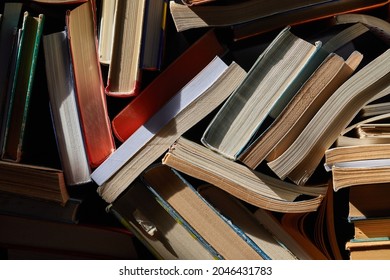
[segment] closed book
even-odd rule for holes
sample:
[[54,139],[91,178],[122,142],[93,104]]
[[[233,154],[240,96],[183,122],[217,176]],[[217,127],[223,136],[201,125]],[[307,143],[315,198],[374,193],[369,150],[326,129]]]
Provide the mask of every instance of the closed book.
[[216,251],[206,243],[199,235],[187,230],[186,225],[186,221],[179,216],[169,215],[170,208],[163,204],[159,203],[159,199],[149,190],[146,185],[139,180],[135,180],[129,187],[120,197],[107,208],[108,212],[113,214],[122,224],[137,236],[154,255],[157,259],[170,260],[178,259],[181,260],[191,260],[199,259],[203,260],[218,259],[219,257]]
[[170,167],[159,164],[160,165],[154,165],[146,169],[141,175],[141,179],[163,205],[168,208],[171,215],[179,216],[185,221],[188,228],[195,233],[200,236],[215,250],[221,258],[233,260],[242,259],[255,259],[259,260],[264,259],[258,251],[254,247],[251,240],[237,227],[227,221],[219,212],[203,199],[190,183],[172,169]]
[[72,69],[74,76],[76,93],[82,129],[87,153],[90,164],[92,168],[96,167],[104,161],[115,149],[115,145],[107,109],[107,103],[106,99],[97,49],[97,41],[95,16],[92,3],[86,2],[67,12],[66,18],[68,37],[71,55]]
[[292,33],[288,26],[282,30],[259,56],[249,71],[247,77],[225,103],[212,120],[202,135],[202,143],[207,147],[234,161],[254,139],[267,124],[268,117],[275,118],[296,93],[299,88],[325,58],[327,54],[321,48],[321,43],[314,45]]
[[4,161],[0,161],[0,170],[2,175],[0,178],[0,191],[11,193],[34,198],[52,201],[62,204],[66,203],[69,198],[69,195],[65,183],[64,176],[62,170],[41,166]]
[[10,76],[13,74],[11,68],[15,50],[14,43],[13,43],[17,38],[17,29],[22,7],[22,3],[5,3],[4,6],[0,21],[0,65],[3,65],[0,68],[0,119],[1,117],[0,126],[0,150],[3,145],[4,138],[3,131],[5,124],[5,113],[8,109],[8,87],[12,84],[12,80]]
[[116,7],[115,18],[115,24],[113,38],[113,43],[106,88],[106,93],[110,95],[123,97],[128,96],[133,96],[139,94],[141,79],[141,69],[140,65],[141,51],[142,34],[144,19],[146,0],[132,1],[118,0]]
[[26,123],[28,120],[29,111],[36,66],[41,38],[43,29],[44,19],[44,15],[40,14],[38,17],[34,17],[25,12],[24,14],[20,42],[17,50],[16,63],[12,88],[10,94],[8,111],[6,114],[5,136],[2,158],[14,161],[20,161],[22,157]]
[[146,4],[145,11],[142,37],[141,46],[140,63],[140,67],[145,70],[153,71],[157,71],[161,69],[164,53],[166,33],[166,24],[168,9],[168,0],[148,0]]
[[277,1],[273,2],[265,0],[248,0],[246,1],[239,1],[231,2],[220,5],[214,5],[214,3],[210,3],[210,5],[200,5],[190,6],[181,4],[174,1],[170,1],[170,10],[178,32],[184,31],[190,29],[196,28],[229,26],[236,25],[262,18],[270,17],[282,13],[287,13],[296,9],[309,7],[313,5],[317,5],[328,2],[333,0],[319,0]]
[[67,185],[76,185],[85,183],[91,181],[90,176],[91,171],[84,144],[84,139],[82,134],[81,125],[74,86],[74,80],[71,71],[71,62],[66,31],[45,35],[43,38],[46,72],[48,84],[49,99],[51,108],[51,113],[62,167]]

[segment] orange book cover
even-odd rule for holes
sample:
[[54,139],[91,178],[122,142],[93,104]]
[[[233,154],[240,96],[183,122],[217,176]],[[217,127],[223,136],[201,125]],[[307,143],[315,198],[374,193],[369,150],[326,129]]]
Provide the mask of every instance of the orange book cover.
[[172,97],[205,67],[215,56],[224,54],[225,49],[220,43],[217,38],[214,30],[210,30],[198,40],[174,61],[150,84],[120,112],[116,115],[112,121],[112,127],[115,135],[119,140],[123,142],[130,136],[151,117]]
[[102,76],[98,56],[96,26],[96,20],[94,12],[94,8],[95,2],[91,0],[67,12],[66,20],[70,50],[72,61],[73,70],[76,93],[79,107],[80,120],[84,138],[87,153],[91,167],[96,167],[104,161],[115,149],[115,144],[107,109],[107,104]]

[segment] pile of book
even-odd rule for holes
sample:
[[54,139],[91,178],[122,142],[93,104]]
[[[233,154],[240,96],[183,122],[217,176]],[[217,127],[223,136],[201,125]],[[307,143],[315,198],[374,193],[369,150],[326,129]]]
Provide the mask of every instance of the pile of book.
[[[389,52],[390,24],[385,19],[388,15],[388,1],[378,0],[257,1],[252,0],[222,1],[217,0],[189,1],[34,0],[24,4],[5,3],[2,15],[0,46],[2,53],[2,92],[1,161],[0,194],[11,195],[54,203],[61,209],[76,199],[68,191],[74,188],[93,188],[112,214],[159,259],[300,259],[389,258],[390,233],[385,226],[390,210],[385,188],[389,184],[388,97],[390,86]],[[54,162],[39,161],[34,143],[40,138],[32,129],[32,121],[40,112],[33,103],[40,91],[46,93],[50,109],[45,115],[54,128],[43,133],[52,135]],[[344,238],[339,233],[339,220],[349,218],[344,227],[355,226],[355,235]],[[349,192],[348,199],[337,200],[339,190]],[[344,206],[350,208],[345,216],[337,211]],[[365,203],[363,196],[383,203]],[[14,216],[21,216],[23,211],[12,210]],[[380,230],[368,231],[374,223]],[[10,211],[0,217],[6,221]],[[12,44],[2,44],[7,37]]]

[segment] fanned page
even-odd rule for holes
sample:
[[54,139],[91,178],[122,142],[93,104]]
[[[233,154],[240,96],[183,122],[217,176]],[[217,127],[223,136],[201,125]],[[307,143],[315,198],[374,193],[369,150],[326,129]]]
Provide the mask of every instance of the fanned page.
[[[99,194],[109,203],[116,199],[129,185],[146,168],[164,154],[171,145],[184,133],[208,115],[225,101],[226,99],[243,80],[246,73],[237,63],[231,63],[227,69],[219,76],[215,82],[211,83],[203,93],[194,92],[199,96],[172,120],[156,133],[154,137],[128,161],[123,163],[123,166],[114,174],[105,174],[104,170],[100,171],[108,180],[98,188]],[[207,76],[201,75],[200,80],[202,82],[208,79],[208,73],[201,72]]]
[[364,106],[371,100],[377,97],[383,96],[388,93],[390,89],[389,76],[390,51],[386,51],[371,62],[346,81],[343,85],[339,87],[333,95],[328,99],[293,143],[284,153],[274,160],[268,163],[269,167],[282,179],[289,178],[297,184],[305,184],[309,179],[322,159],[325,152],[336,140],[343,130],[352,120],[360,110]]
[[[289,182],[252,170],[243,165],[225,158],[210,150],[205,147],[190,140],[180,137],[170,148],[162,160],[163,164],[167,165],[190,176],[209,183],[222,189],[236,197],[252,205],[272,211],[281,212],[307,212],[314,211],[318,208],[327,189],[327,185],[298,186]],[[306,200],[297,200],[297,198],[303,194],[311,197]]]
[[337,89],[343,83],[347,80],[360,63],[362,55],[355,51],[347,61],[338,55],[333,53],[325,60],[307,81],[272,124],[242,153],[238,159],[252,169],[256,168],[264,159],[269,158],[270,153],[273,157],[284,147],[288,147],[304,128],[322,105]]
[[79,109],[80,117],[86,149],[89,161],[92,168],[96,167],[104,161],[115,149],[115,145],[107,109],[106,99],[96,44],[97,38],[93,9],[91,2],[87,2],[78,6],[67,13],[67,26],[69,43],[76,89],[76,93]]
[[177,93],[151,118],[142,126],[141,126],[104,162],[92,173],[92,179],[100,186],[112,176],[143,147],[165,126],[207,89],[211,86],[228,67],[219,57],[217,57],[208,65],[190,82]]
[[320,46],[316,46],[294,35],[287,26],[279,34],[259,57],[250,70],[246,78],[240,86],[225,103],[205,130],[201,140],[204,145],[230,159],[236,159],[241,151],[248,145],[262,124],[270,114],[277,115],[283,107],[294,95],[302,83],[322,61],[327,56],[321,51]]

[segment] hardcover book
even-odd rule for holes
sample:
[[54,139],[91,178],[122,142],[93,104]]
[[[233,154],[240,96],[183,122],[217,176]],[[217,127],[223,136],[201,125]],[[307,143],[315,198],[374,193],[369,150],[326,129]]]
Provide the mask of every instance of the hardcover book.
[[44,23],[44,16],[42,13],[37,17],[33,17],[27,11],[24,14],[19,45],[17,51],[15,70],[12,74],[14,77],[9,99],[9,106],[6,118],[5,133],[2,154],[3,159],[19,162],[22,158],[23,150],[23,145],[26,123],[28,120],[30,100],[34,79],[39,49]]
[[88,1],[67,12],[66,20],[69,43],[75,83],[75,87],[80,117],[87,154],[91,167],[94,168],[101,164],[115,149],[115,144],[107,109],[107,104],[98,55],[97,46],[96,21],[92,3]]

